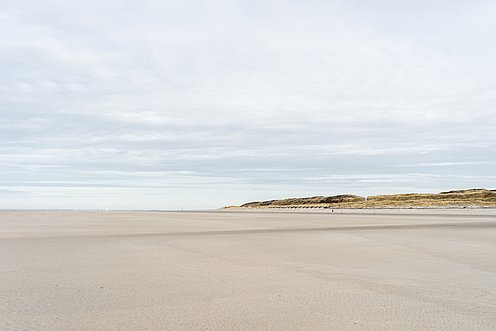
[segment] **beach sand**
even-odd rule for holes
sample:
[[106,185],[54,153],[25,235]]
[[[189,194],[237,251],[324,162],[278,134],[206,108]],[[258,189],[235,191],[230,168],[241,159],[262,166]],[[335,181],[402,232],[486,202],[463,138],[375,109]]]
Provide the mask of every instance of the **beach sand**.
[[496,214],[494,210],[395,211],[329,212],[296,212],[238,211],[210,212],[98,212],[58,211],[0,212],[0,330],[338,330],[496,330]]

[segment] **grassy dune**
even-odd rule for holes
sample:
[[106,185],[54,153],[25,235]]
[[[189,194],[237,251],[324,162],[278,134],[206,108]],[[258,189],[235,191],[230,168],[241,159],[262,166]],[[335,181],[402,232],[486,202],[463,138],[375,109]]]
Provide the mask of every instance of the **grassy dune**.
[[303,198],[294,198],[256,202],[250,202],[239,206],[246,208],[399,208],[422,207],[496,207],[496,190],[478,189],[463,190],[443,192],[435,194],[422,194],[418,193],[370,196],[366,198],[364,197],[353,195],[322,196]]

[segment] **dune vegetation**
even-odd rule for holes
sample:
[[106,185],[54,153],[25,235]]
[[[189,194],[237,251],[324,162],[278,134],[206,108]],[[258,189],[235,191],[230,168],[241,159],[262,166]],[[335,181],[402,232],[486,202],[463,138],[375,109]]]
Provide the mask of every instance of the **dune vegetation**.
[[321,196],[302,198],[291,198],[279,200],[258,201],[246,203],[240,206],[244,208],[409,208],[462,207],[496,207],[496,190],[480,189],[468,189],[443,192],[435,194],[425,193],[396,194],[392,195],[380,195],[365,197],[350,194],[331,196]]

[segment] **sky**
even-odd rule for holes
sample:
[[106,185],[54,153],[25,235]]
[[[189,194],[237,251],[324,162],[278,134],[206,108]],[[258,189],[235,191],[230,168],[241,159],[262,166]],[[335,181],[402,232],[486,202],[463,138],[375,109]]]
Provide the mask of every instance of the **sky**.
[[181,0],[0,0],[0,208],[137,209],[191,209],[214,208],[256,200],[351,193],[361,195],[416,192],[429,192],[478,187],[496,188],[496,1],[484,0],[369,0],[283,1],[265,0],[195,1]]

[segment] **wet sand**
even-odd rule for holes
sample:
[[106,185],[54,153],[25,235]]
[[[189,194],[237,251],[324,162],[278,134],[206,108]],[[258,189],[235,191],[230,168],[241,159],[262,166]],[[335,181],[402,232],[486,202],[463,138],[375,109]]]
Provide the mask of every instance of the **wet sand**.
[[245,330],[496,330],[496,214],[495,210],[431,211],[362,212],[358,213],[236,211],[200,212],[0,212],[0,329],[7,330]]

